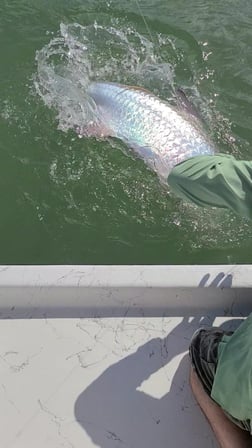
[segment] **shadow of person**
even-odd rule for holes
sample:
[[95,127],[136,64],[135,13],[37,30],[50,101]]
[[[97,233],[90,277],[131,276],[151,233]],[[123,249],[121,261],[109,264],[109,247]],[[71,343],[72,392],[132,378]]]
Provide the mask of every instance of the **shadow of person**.
[[[233,276],[232,274],[226,274],[223,272],[219,272],[212,280],[210,273],[205,274],[200,281],[199,285],[197,286],[202,287],[214,287],[223,289],[224,288],[232,288]],[[211,281],[210,282],[210,283],[207,282]]]
[[[75,404],[75,417],[96,446],[103,448],[129,447],[134,448],[151,448],[184,447],[191,448],[214,447],[215,443],[210,428],[198,408],[193,398],[188,384],[189,366],[188,355],[182,356],[187,351],[192,334],[199,326],[211,326],[214,319],[210,317],[195,318],[191,321],[185,317],[164,339],[156,338],[151,340],[139,347],[137,351],[122,359],[108,368],[82,392]],[[151,379],[152,387],[151,392],[146,392],[145,384]],[[153,377],[157,372],[159,380],[153,381]]]

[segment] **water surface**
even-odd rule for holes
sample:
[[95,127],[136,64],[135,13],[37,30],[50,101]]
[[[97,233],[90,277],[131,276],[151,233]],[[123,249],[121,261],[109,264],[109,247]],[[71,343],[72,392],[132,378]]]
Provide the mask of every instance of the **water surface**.
[[229,152],[240,158],[251,159],[252,130],[252,11],[250,2],[222,1],[151,1],[139,2],[70,0],[66,1],[19,0],[0,2],[1,59],[0,80],[0,129],[1,237],[0,263],[20,264],[59,263],[103,264],[244,263],[252,262],[252,224],[228,211],[211,209],[205,210],[184,204],[169,195],[156,176],[118,141],[98,141],[94,139],[78,139],[72,125],[87,120],[89,111],[85,105],[85,86],[90,78],[122,82],[144,86],[165,99],[175,102],[174,89],[181,86],[198,108],[207,125],[209,135],[222,152]]

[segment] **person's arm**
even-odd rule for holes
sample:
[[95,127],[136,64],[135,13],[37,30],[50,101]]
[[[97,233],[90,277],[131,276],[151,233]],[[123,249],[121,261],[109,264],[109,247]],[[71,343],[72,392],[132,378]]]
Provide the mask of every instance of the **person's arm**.
[[219,444],[221,448],[247,448],[252,447],[252,439],[249,433],[241,429],[232,422],[228,418],[222,410],[207,394],[204,390],[200,381],[196,373],[191,366],[190,377],[190,384],[194,395],[197,401],[203,412],[207,418],[211,426]]
[[176,195],[185,200],[204,207],[214,207],[230,209],[239,215],[252,219],[252,161],[248,161],[236,160],[232,155],[219,154],[214,155],[196,156],[175,166],[170,173],[167,180],[172,190]]

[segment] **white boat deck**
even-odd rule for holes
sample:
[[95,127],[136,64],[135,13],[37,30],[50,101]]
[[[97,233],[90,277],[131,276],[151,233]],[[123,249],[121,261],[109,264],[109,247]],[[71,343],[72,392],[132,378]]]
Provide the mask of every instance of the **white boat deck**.
[[252,289],[252,266],[212,266],[182,267],[154,266],[122,267],[108,266],[2,267],[0,269],[0,331],[1,335],[0,354],[0,401],[1,447],[6,448],[127,448],[212,448],[217,446],[211,431],[193,398],[188,385],[188,346],[193,332],[201,325],[220,325],[226,328],[234,328],[251,311],[250,300]]

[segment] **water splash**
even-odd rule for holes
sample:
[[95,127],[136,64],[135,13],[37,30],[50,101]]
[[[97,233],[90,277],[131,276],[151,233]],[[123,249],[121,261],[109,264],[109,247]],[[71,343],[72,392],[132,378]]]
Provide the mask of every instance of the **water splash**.
[[[37,73],[34,80],[36,90],[43,100],[45,105],[56,110],[59,129],[65,131],[82,127],[94,118],[95,108],[91,98],[87,94],[87,87],[91,80],[101,80],[140,85],[151,88],[154,82],[157,89],[164,82],[172,87],[173,77],[173,70],[171,65],[160,60],[160,51],[158,43],[154,44],[130,27],[101,26],[96,23],[88,26],[83,26],[75,23],[69,25],[61,24],[59,36],[55,37],[42,49],[36,53]],[[172,45],[167,37],[162,45]]]

